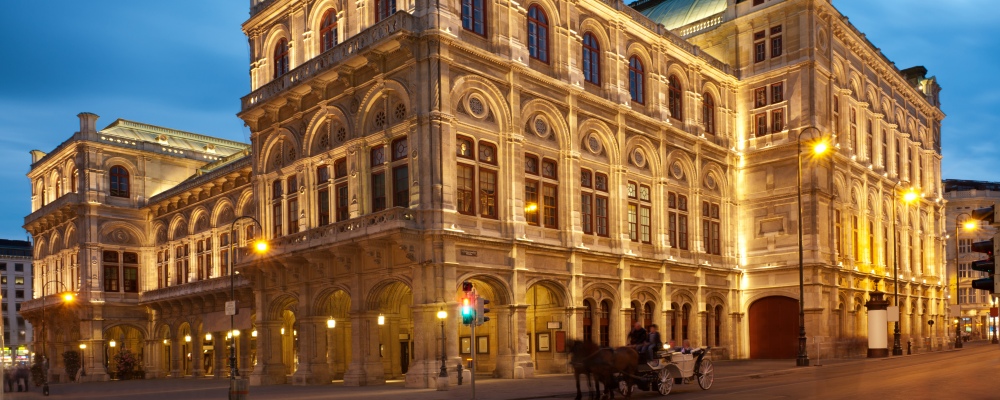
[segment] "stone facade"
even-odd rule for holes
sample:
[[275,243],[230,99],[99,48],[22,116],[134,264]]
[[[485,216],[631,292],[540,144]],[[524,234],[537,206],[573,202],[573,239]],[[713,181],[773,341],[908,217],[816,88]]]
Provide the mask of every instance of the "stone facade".
[[[26,220],[46,272],[77,250],[96,267],[99,250],[135,247],[140,254],[139,294],[108,294],[85,279],[93,310],[108,310],[101,320],[81,310],[81,333],[69,331],[54,344],[86,339],[100,346],[129,310],[144,343],[146,374],[199,376],[223,361],[220,345],[229,330],[219,321],[229,282],[242,302],[237,324],[239,364],[254,384],[343,382],[353,386],[405,378],[408,387],[436,387],[442,355],[454,382],[456,365],[477,352],[477,371],[508,379],[566,371],[563,336],[621,346],[632,321],[660,325],[665,337],[710,346],[721,357],[782,357],[797,335],[798,273],[799,233],[804,247],[806,331],[824,358],[844,353],[847,341],[867,334],[863,303],[879,280],[891,280],[892,244],[899,242],[900,282],[880,289],[899,292],[905,337],[939,339],[944,323],[929,331],[925,319],[943,320],[943,202],[941,196],[938,85],[921,70],[898,71],[826,1],[728,2],[717,15],[668,27],[614,1],[488,3],[484,15],[464,11],[461,3],[254,0],[244,30],[250,40],[252,92],[242,99],[240,116],[251,129],[251,145],[196,164],[191,153],[166,153],[151,146],[135,161],[183,164],[177,176],[133,175],[151,189],[127,203],[106,194],[110,164],[85,157],[61,165],[88,165],[87,200],[66,208],[38,207]],[[491,300],[491,320],[471,334],[454,316],[462,281],[472,281],[480,295]],[[802,159],[801,193],[796,178],[799,139],[830,139],[833,155]],[[261,233],[244,216],[256,216],[271,247],[265,255],[245,256],[244,246]],[[51,155],[36,160],[29,177],[43,189],[55,163]],[[99,281],[104,271],[73,262],[65,265]],[[912,187],[924,195],[906,206],[895,196]],[[770,336],[764,319],[795,328]],[[236,261],[240,275],[230,282],[226,260]],[[111,215],[134,224],[135,229],[114,228]],[[764,60],[750,50],[764,42]],[[79,247],[43,247],[61,240]],[[435,316],[441,308],[453,314],[441,322]],[[88,140],[102,143],[90,125]],[[802,193],[801,221],[795,204]]]

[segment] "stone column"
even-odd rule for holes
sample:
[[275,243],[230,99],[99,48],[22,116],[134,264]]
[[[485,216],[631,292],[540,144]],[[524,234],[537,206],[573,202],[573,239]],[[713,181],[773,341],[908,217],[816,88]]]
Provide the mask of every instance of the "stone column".
[[327,332],[326,317],[315,317],[302,318],[299,324],[299,353],[297,370],[293,376],[293,385],[319,384],[330,383],[329,368],[326,361]]
[[228,377],[229,365],[228,359],[229,351],[229,342],[235,338],[227,338],[228,332],[216,332],[214,337],[213,356],[214,354],[213,365],[213,377],[218,378]]
[[[415,388],[436,388],[440,372],[441,356],[441,331],[440,322],[436,316],[437,311],[442,308],[440,304],[429,304],[412,307],[411,315],[413,328],[411,340],[413,344],[412,363],[411,361],[405,377],[406,381],[406,387]],[[453,320],[460,317],[453,312],[448,314],[448,319]]]
[[[255,338],[253,338],[251,329],[244,329],[239,331],[240,335],[236,338],[237,342],[236,351],[238,359],[237,362],[238,375],[244,378],[250,376],[251,370],[255,370],[255,365],[251,363],[251,341],[256,342]],[[228,352],[226,356],[228,360]]]
[[250,384],[254,386],[278,384],[284,384],[286,380],[286,368],[282,361],[282,348],[281,321],[263,321],[258,323],[257,352],[257,364],[250,376]]
[[344,386],[358,386],[379,385],[385,383],[385,376],[384,367],[379,356],[379,334],[377,322],[377,312],[352,312],[350,316],[352,329],[352,336],[351,345],[352,358],[344,377]]
[[204,376],[203,358],[204,354],[203,355],[204,333],[199,329],[197,330],[192,330],[191,354],[192,370],[192,377],[200,377]]
[[183,346],[181,341],[175,340],[171,342],[171,376],[176,378],[183,377],[181,369],[182,363],[182,348]]

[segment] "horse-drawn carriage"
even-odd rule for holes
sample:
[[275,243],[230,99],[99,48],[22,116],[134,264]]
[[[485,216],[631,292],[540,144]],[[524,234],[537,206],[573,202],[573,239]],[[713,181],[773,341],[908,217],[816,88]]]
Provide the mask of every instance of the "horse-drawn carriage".
[[576,378],[577,400],[581,400],[580,375],[586,375],[592,399],[600,398],[600,385],[605,385],[605,396],[614,399],[614,388],[618,389],[627,399],[634,390],[656,391],[663,395],[669,394],[675,384],[687,384],[697,381],[700,387],[706,390],[710,388],[714,380],[714,368],[710,359],[706,358],[710,348],[697,348],[689,354],[673,351],[663,351],[659,353],[660,359],[653,363],[640,362],[639,354],[631,347],[602,348],[591,342],[567,340],[566,347],[571,356],[571,363]]
[[[665,351],[659,352],[660,358],[659,362],[640,363],[635,374],[627,375],[623,372],[617,374],[619,391],[626,396],[637,389],[647,391],[656,391],[663,396],[669,394],[675,384],[688,384],[696,381],[701,388],[705,390],[709,389],[714,381],[714,367],[710,359],[706,358],[710,348],[698,348],[687,354],[675,351]],[[628,385],[631,380],[631,387]]]

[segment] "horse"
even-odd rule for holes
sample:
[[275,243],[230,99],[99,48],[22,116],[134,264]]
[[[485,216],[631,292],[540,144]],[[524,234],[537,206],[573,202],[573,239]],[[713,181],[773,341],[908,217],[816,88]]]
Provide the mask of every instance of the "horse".
[[[569,338],[566,342],[567,348],[571,355],[570,361],[574,370],[577,392],[576,400],[580,400],[582,396],[579,381],[580,375],[587,374],[587,381],[591,399],[598,399],[600,391],[600,382],[604,382],[605,394],[608,398],[613,399],[616,385],[615,373],[621,373],[627,384],[630,388],[632,378],[637,372],[639,356],[635,350],[629,347],[621,347],[614,349],[600,347],[596,344],[591,342],[575,341]],[[630,398],[630,392],[625,392],[626,399]],[[593,389],[590,380],[593,376]]]

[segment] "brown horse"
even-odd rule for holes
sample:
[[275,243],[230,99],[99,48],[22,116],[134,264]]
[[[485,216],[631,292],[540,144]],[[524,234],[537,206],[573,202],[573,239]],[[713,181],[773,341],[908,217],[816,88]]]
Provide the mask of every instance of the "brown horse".
[[[635,350],[629,347],[620,347],[616,349],[602,348],[591,342],[575,341],[567,338],[566,347],[571,354],[570,361],[573,367],[576,380],[577,395],[575,400],[580,400],[582,396],[579,383],[581,375],[587,375],[588,388],[590,388],[590,380],[593,376],[593,386],[590,391],[590,397],[595,400],[599,397],[600,389],[600,383],[603,382],[605,387],[605,395],[610,399],[614,399],[614,390],[617,385],[615,373],[620,373],[630,388],[631,381],[637,370],[639,355]],[[630,393],[626,393],[626,399],[630,397]]]

